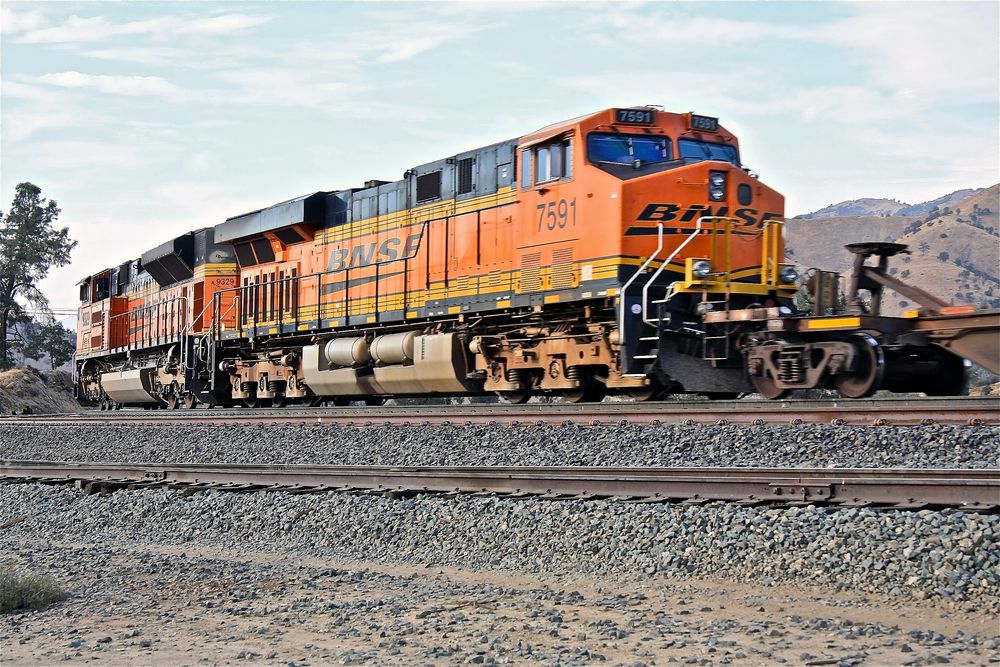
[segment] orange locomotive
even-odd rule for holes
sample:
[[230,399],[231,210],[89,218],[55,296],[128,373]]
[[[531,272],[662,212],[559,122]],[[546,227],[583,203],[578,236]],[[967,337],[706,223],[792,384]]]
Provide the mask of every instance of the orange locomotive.
[[[738,357],[715,373],[703,362],[698,341],[681,332],[671,344],[699,363],[664,376],[655,367],[657,342],[647,340],[655,304],[673,284],[671,305],[680,332],[702,301],[775,304],[795,293],[795,276],[780,264],[783,198],[741,169],[737,139],[711,118],[641,109],[605,111],[551,126],[526,136],[416,167],[395,182],[372,182],[352,191],[316,194],[229,220],[217,228],[217,239],[234,243],[241,270],[239,326],[219,333],[221,363],[229,374],[233,398],[249,403],[328,396],[338,401],[406,394],[496,392],[513,401],[524,401],[534,392],[554,392],[569,400],[594,400],[610,390],[649,398],[663,391],[736,392],[746,389]],[[616,306],[625,288],[624,311]]]
[[[388,397],[496,393],[515,403],[544,392],[572,401],[600,400],[607,392],[629,394],[641,401],[680,391],[723,398],[774,384],[766,363],[760,377],[749,377],[743,341],[753,327],[724,318],[707,323],[713,313],[762,312],[778,317],[793,314],[798,275],[783,259],[783,198],[742,165],[737,139],[712,117],[641,108],[607,110],[553,125],[524,136],[409,169],[398,182],[369,181],[359,189],[315,193],[230,219],[204,233],[203,249],[219,254],[219,261],[186,260],[174,241],[140,263],[155,283],[128,300],[128,336],[107,337],[82,329],[77,362],[80,397],[110,407],[122,404],[263,404],[380,401]],[[80,321],[109,322],[127,307],[93,286]],[[174,299],[185,315],[150,340],[148,308]],[[147,273],[132,272],[129,280],[142,285]],[[764,335],[752,344],[775,344]],[[171,264],[172,272],[149,263]]]
[[208,305],[213,304],[219,291],[236,285],[239,271],[231,247],[214,243],[214,229],[208,228],[184,234],[144,254],[139,258],[88,277],[79,284],[82,304],[78,310],[77,347],[75,356],[76,394],[81,403],[108,409],[124,404],[163,405],[176,408],[182,401],[192,408],[195,403],[187,363],[189,341],[212,326]]

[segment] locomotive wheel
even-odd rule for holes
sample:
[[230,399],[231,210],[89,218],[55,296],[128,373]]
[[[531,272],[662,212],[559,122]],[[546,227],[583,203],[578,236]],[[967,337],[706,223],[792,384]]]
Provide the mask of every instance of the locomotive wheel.
[[176,410],[180,405],[181,401],[179,397],[175,394],[170,394],[166,399],[165,405],[166,409],[172,410]]
[[198,402],[196,396],[192,393],[186,393],[183,399],[183,403],[186,409],[195,409]]
[[575,389],[566,389],[561,391],[563,401],[571,403],[601,402],[607,393],[605,384],[591,377],[586,381],[586,385]]
[[306,407],[317,407],[321,406],[324,400],[322,396],[308,396],[303,399],[303,405]]
[[272,399],[272,406],[276,408],[282,408],[286,406],[287,402],[287,398],[283,395],[277,396]]
[[[776,400],[784,398],[790,393],[789,389],[779,387],[773,377],[766,375],[766,369],[764,375],[750,375],[750,379],[756,391],[762,395],[765,399],[772,400]],[[785,341],[777,341],[764,343],[765,346],[780,344]]]
[[510,391],[496,392],[497,395],[505,402],[509,404],[522,404],[527,403],[531,396],[530,388],[529,390]]
[[627,393],[635,402],[643,402],[659,400],[664,396],[664,389],[656,385],[651,385],[644,387],[635,387],[627,389]]
[[773,378],[768,376],[751,376],[752,382],[757,392],[761,394],[764,398],[771,400],[777,400],[785,397],[791,392],[788,389],[779,387]]
[[244,407],[251,409],[255,409],[259,407],[261,403],[259,399],[255,396],[247,397],[242,400]]
[[878,390],[882,383],[885,372],[885,359],[883,351],[875,339],[866,334],[859,334],[851,337],[856,350],[857,360],[856,369],[850,373],[842,373],[834,376],[833,383],[839,394],[846,398],[861,398],[870,396]]

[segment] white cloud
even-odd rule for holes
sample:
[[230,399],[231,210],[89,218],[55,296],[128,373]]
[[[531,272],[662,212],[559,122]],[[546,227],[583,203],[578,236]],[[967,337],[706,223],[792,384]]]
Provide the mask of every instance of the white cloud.
[[365,84],[336,77],[336,73],[313,68],[291,67],[246,67],[217,73],[215,78],[235,87],[224,92],[222,99],[229,103],[306,107],[321,107],[334,103],[340,103],[370,88]]
[[214,36],[242,31],[266,23],[270,18],[260,15],[231,13],[210,17],[162,16],[151,19],[123,22],[112,22],[102,16],[84,17],[72,15],[59,24],[43,27],[37,24],[19,31],[18,41],[25,43],[38,43],[51,44],[107,41],[111,38],[125,36],[143,36],[158,40],[164,40],[195,35]]
[[74,172],[78,178],[93,177],[96,170],[104,169],[125,170],[132,170],[149,164],[163,155],[164,145],[153,151],[151,144],[101,141],[82,139],[72,140],[51,140],[35,142],[30,146],[31,161],[36,167],[53,175],[57,172]]
[[259,15],[233,14],[226,14],[207,18],[196,19],[190,22],[187,27],[191,31],[197,34],[216,35],[242,31],[268,22],[269,18]]
[[102,93],[108,94],[131,95],[177,96],[182,93],[181,89],[163,78],[156,76],[98,75],[90,75],[72,71],[48,74],[37,77],[36,81],[50,85],[67,88],[92,88]]
[[855,16],[829,25],[816,33],[816,37],[832,44],[850,47],[867,53],[867,61],[873,80],[886,87],[932,98],[946,98],[960,93],[966,100],[996,100],[1000,57],[997,46],[1000,35],[1000,5],[994,2],[894,3],[858,3],[850,5],[856,12]]
[[3,81],[2,94],[4,113],[0,119],[4,143],[15,144],[25,140],[44,129],[78,127],[89,123],[81,107],[77,94],[73,91],[62,89],[55,89],[14,80]]
[[621,34],[628,34],[641,24],[644,43],[660,43],[667,47],[689,47],[710,44],[724,44],[729,48],[746,46],[793,51],[787,42],[839,47],[843,52],[829,54],[830,73],[837,73],[840,61],[847,63],[861,62],[868,70],[869,81],[861,82],[901,94],[940,99],[960,94],[968,99],[995,100],[1000,59],[997,43],[1000,32],[1000,15],[997,3],[971,2],[930,3],[926,2],[859,2],[846,5],[854,12],[851,16],[818,24],[793,24],[690,15],[687,7],[671,3],[613,5],[599,15],[591,15],[584,19],[581,29],[584,35],[605,46],[621,46]]
[[43,13],[37,10],[19,11],[16,12],[9,7],[0,5],[0,33],[7,34],[12,34],[24,31],[30,31],[39,29],[46,22]]
[[39,132],[46,129],[75,127],[81,124],[79,117],[68,109],[59,109],[34,108],[10,112],[6,112],[2,118],[2,135],[5,142],[15,143],[22,142]]
[[171,47],[156,47],[146,46],[144,47],[127,47],[94,49],[81,52],[82,56],[103,60],[141,63],[139,64],[161,66],[189,55],[187,51]]

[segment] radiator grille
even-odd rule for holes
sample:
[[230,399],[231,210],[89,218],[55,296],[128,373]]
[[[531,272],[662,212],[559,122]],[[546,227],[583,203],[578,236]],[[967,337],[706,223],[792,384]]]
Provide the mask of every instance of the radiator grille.
[[520,292],[540,291],[541,287],[540,263],[541,259],[541,253],[530,253],[522,255],[521,264],[522,265]]
[[552,254],[552,269],[551,288],[556,289],[572,288],[577,285],[576,277],[574,271],[573,254],[573,248],[562,249],[554,250]]

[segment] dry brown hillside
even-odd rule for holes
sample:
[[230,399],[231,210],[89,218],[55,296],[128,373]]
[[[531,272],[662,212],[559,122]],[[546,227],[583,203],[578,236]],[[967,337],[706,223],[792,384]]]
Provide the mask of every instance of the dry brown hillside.
[[29,413],[34,414],[76,412],[82,410],[72,396],[72,377],[68,372],[58,370],[42,372],[30,367],[0,372],[0,415]]
[[[785,229],[789,258],[804,268],[816,267],[848,273],[852,256],[842,247],[847,243],[865,241],[890,241],[909,244],[912,255],[893,258],[890,265],[893,274],[953,304],[971,304],[989,307],[1000,307],[1000,185],[994,185],[963,200],[954,206],[935,209],[922,217],[836,217],[789,220]],[[897,314],[916,305],[892,293],[885,302],[887,314]]]

